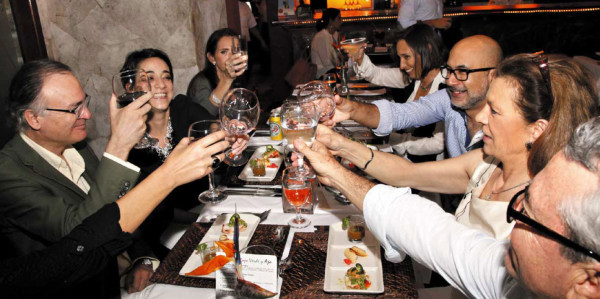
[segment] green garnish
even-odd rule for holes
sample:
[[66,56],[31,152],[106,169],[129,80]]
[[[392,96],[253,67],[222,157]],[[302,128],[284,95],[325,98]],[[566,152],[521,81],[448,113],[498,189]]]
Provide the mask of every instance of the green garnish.
[[236,213],[232,215],[229,221],[228,226],[233,227],[235,223],[235,218],[237,217],[239,219],[238,222],[240,227],[242,226],[246,226],[247,228],[247,223],[242,219],[238,213]]
[[355,267],[357,271],[357,274],[364,274],[364,270],[361,264],[357,263]]
[[257,160],[255,159],[251,159],[250,162],[251,167],[255,167],[257,164]]
[[207,249],[207,244],[205,243],[201,243],[196,246],[196,250],[200,252]]
[[344,230],[348,229],[349,225],[350,216],[346,216],[348,217],[344,217],[342,221],[342,229]]

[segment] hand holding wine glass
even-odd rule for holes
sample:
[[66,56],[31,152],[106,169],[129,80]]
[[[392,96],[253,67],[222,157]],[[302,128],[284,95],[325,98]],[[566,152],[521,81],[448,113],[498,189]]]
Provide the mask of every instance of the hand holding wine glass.
[[[260,107],[258,99],[255,93],[247,89],[241,88],[236,88],[229,91],[225,96],[220,106],[219,112],[222,128],[231,135],[240,138],[245,138],[248,133],[253,130],[258,122],[260,111]],[[229,165],[234,166],[240,166],[246,163],[247,159],[241,154],[236,156],[230,149],[226,153],[226,158],[225,162]]]
[[[221,123],[217,120],[203,120],[191,124],[188,131],[188,137],[190,138],[190,142],[196,141],[205,137],[212,133],[217,132],[221,130]],[[219,190],[215,188],[214,183],[213,174],[212,172],[208,174],[209,180],[209,190],[204,191],[199,195],[198,200],[203,203],[211,204],[215,204],[219,203],[223,201],[227,198],[227,193]],[[211,166],[213,170],[219,167],[221,161],[218,157],[214,157],[213,162]]]
[[[239,55],[234,55],[234,57],[237,56],[244,59],[241,61],[245,61],[245,62],[243,70],[247,70],[248,54],[248,45],[247,41],[245,37],[241,35],[237,35],[239,36],[232,36],[232,54],[241,54],[238,56]],[[240,63],[236,63],[238,64],[233,64],[233,66],[240,65]]]
[[329,120],[334,114],[336,105],[333,92],[323,82],[320,84],[310,84],[303,87],[300,91],[298,95],[298,100],[303,103],[312,103],[316,106],[320,113],[319,117],[319,121],[322,122]]
[[[112,84],[113,92],[117,97],[117,101],[119,108],[123,108],[127,106],[138,98],[146,94],[151,92],[151,86],[148,75],[142,70],[135,69],[133,70],[125,70],[113,76]],[[147,134],[145,134],[133,148],[142,149],[152,146],[158,142],[156,138],[152,138]]]
[[[300,139],[310,146],[314,140],[320,111],[312,102],[303,103],[298,101],[288,101],[282,105],[281,113],[282,131],[288,147],[293,148],[293,143],[295,139]],[[294,150],[298,154],[299,172],[306,173],[303,161],[303,155]]]

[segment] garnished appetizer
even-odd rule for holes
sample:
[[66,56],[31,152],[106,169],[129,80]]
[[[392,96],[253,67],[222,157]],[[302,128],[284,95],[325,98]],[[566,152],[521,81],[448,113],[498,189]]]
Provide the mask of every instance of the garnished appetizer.
[[280,152],[277,150],[271,145],[266,145],[266,149],[262,156],[263,159],[278,158],[280,157]]
[[348,288],[355,289],[364,290],[368,289],[371,285],[370,278],[365,272],[361,264],[357,263],[355,267],[351,267],[347,272],[345,276],[345,283]]
[[344,252],[344,256],[345,256],[344,262],[348,265],[355,263],[359,256],[360,257],[366,257],[368,256],[365,250],[362,249],[356,246],[351,247],[353,248],[346,248]]
[[229,221],[227,224],[223,224],[222,228],[222,232],[226,234],[228,234],[233,233],[233,229],[235,220],[235,218],[239,218],[239,226],[240,232],[244,232],[245,231],[247,227],[247,223],[242,219],[238,213],[236,213],[231,216]]

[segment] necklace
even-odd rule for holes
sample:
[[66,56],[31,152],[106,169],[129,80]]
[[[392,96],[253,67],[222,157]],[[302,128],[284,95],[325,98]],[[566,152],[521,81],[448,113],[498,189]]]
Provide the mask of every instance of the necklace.
[[164,148],[160,147],[159,143],[158,142],[151,146],[150,149],[157,153],[160,158],[164,161],[169,155],[173,147],[171,143],[172,139],[173,128],[171,122],[170,118],[169,116],[167,127],[167,133],[163,140],[165,144]]
[[500,191],[494,192],[492,189],[491,193],[487,195],[487,196],[483,199],[487,201],[490,200],[491,196],[494,194],[499,194],[508,191],[512,190],[519,187],[530,183],[531,181],[532,180],[528,180],[526,181],[521,183],[506,189]]

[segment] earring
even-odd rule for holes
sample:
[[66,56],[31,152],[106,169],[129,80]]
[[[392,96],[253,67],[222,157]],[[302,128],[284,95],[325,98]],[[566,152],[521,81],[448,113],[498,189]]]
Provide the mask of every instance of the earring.
[[216,65],[216,61],[211,63],[214,65]]
[[528,142],[525,144],[527,149],[530,150],[531,150],[532,146],[532,143],[530,142]]

